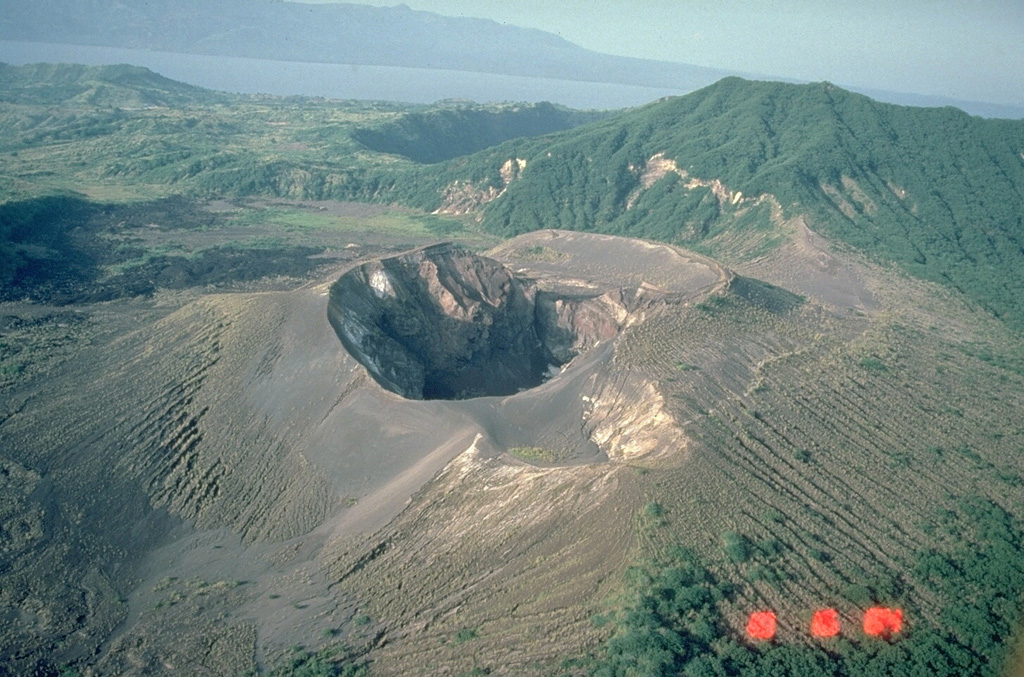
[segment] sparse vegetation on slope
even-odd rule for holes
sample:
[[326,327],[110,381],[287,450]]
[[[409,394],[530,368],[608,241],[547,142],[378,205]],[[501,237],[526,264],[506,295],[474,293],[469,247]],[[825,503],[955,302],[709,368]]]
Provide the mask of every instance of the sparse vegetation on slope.
[[[839,638],[811,642],[806,612],[798,619],[808,637],[803,641],[752,643],[733,634],[719,611],[719,605],[736,596],[745,584],[723,580],[708,570],[694,552],[671,547],[665,555],[629,571],[629,603],[614,615],[615,633],[595,657],[575,664],[594,675],[721,675],[838,676],[861,677],[929,674],[934,676],[1001,675],[1009,655],[1009,638],[1015,637],[1020,607],[1009,600],[1024,600],[1024,569],[1020,555],[1024,548],[1024,533],[1019,520],[997,505],[976,496],[956,502],[955,507],[928,517],[939,525],[935,535],[949,540],[937,549],[923,549],[914,556],[913,581],[927,588],[941,606],[939,614],[920,613],[907,630],[887,641],[867,636],[858,626],[851,622]],[[866,590],[868,597],[857,604],[896,600],[901,591]]]
[[[626,373],[650,379],[685,435],[659,458],[618,459],[625,465],[547,471],[545,483],[580,483],[580,490],[538,490],[531,471],[466,454],[387,531],[388,550],[344,582],[374,599],[373,615],[416,630],[410,639],[392,641],[373,654],[383,674],[400,673],[426,663],[430,669],[489,669],[550,675],[554,660],[591,653],[591,660],[565,665],[568,674],[677,674],[686,666],[695,674],[916,674],[998,673],[1014,634],[1020,594],[1019,561],[1024,468],[1020,466],[1022,431],[1014,416],[1024,393],[1013,334],[978,310],[966,311],[933,286],[884,275],[874,282],[885,312],[839,317],[781,290],[740,277],[700,303],[671,305],[626,329],[605,372],[613,380]],[[624,544],[631,560],[644,562],[621,597],[602,587],[610,606],[564,604],[555,616],[550,599],[582,585]],[[862,634],[863,611],[876,605],[900,607],[906,613],[904,631],[890,644]],[[776,609],[780,619],[777,643],[757,648],[741,639],[750,611]],[[837,607],[843,630],[835,640],[811,640],[808,630],[814,609]],[[472,652],[440,644],[467,624],[487,629]],[[602,487],[614,487],[605,503],[583,488],[586,477],[603,476]],[[413,553],[437,548],[436,565],[422,572]],[[504,637],[537,637],[504,650],[492,629],[501,627]],[[504,544],[496,553],[482,545],[493,538]],[[694,553],[672,560],[677,544]],[[952,591],[970,590],[969,606]],[[613,638],[599,650],[595,638]],[[555,519],[545,506],[559,504]],[[406,590],[421,590],[411,602]],[[529,530],[519,541],[509,535]],[[586,575],[575,572],[589,561]]]
[[[958,323],[939,330],[931,308],[910,311],[911,300],[892,319],[872,321],[856,339],[801,349],[800,312],[776,315],[727,295],[717,304],[643,325],[623,356],[629,366],[669,373],[679,360],[702,368],[661,380],[678,419],[691,422],[686,430],[701,445],[678,475],[665,471],[650,494],[665,506],[667,527],[656,532],[654,559],[675,542],[669,534],[699,548],[700,586],[709,586],[718,606],[682,607],[699,601],[677,571],[697,566],[689,556],[642,568],[629,602],[617,617],[617,632],[591,667],[596,674],[758,674],[809,675],[1000,674],[1019,626],[1024,596],[1024,533],[1017,508],[1022,500],[1021,429],[1009,421],[1022,393],[1019,371],[989,366],[1012,358],[980,360],[965,354]],[[888,644],[862,636],[858,619],[864,609],[877,604],[903,607],[909,618],[905,632]],[[779,610],[781,634],[775,643],[754,646],[742,640],[745,615],[762,607]],[[838,606],[845,627],[839,640],[811,641],[808,630],[811,609]],[[715,515],[723,495],[743,505],[726,521]],[[1009,336],[990,321],[992,347]],[[691,482],[693,474],[708,478],[723,473],[711,486]],[[703,619],[704,634],[695,633],[688,619]]]

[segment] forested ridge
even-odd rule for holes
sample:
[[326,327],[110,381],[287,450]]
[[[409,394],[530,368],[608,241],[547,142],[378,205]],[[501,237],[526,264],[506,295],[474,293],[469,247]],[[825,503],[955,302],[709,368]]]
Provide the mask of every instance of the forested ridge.
[[[913,108],[880,103],[826,83],[797,85],[727,78],[705,89],[613,115],[571,111],[547,104],[479,106],[459,102],[430,106],[230,96],[181,85],[146,70],[127,67],[42,66],[0,68],[8,109],[0,111],[1,153],[9,154],[9,172],[0,177],[0,186],[7,201],[40,193],[61,192],[83,182],[202,197],[261,196],[396,203],[432,211],[475,212],[486,231],[505,236],[548,227],[644,237],[694,248],[724,259],[752,258],[785,240],[779,223],[801,215],[812,229],[883,262],[893,262],[911,274],[955,288],[1013,326],[1024,327],[1024,207],[1024,121],[982,119],[953,108]],[[56,103],[76,104],[63,110],[43,109]],[[34,161],[45,156],[45,169]]]
[[[796,85],[728,79],[689,95],[657,102],[610,119],[551,137],[519,140],[450,163],[443,172],[397,187],[398,197],[431,209],[444,208],[445,186],[459,184],[505,192],[482,209],[483,227],[506,236],[550,227],[633,235],[729,254],[715,247],[715,237],[727,229],[773,230],[771,205],[756,198],[773,195],[786,218],[803,215],[813,229],[882,261],[895,262],[913,275],[952,286],[1018,327],[1024,325],[1024,300],[1015,292],[1024,282],[1024,121],[978,119],[953,108],[915,108],[883,104],[828,84]],[[499,168],[512,157],[526,160],[526,169],[507,186]],[[651,174],[651,160],[671,161],[680,170]]]
[[32,64],[19,67],[0,63],[0,102],[27,105],[41,105],[72,104],[109,107],[118,106],[182,106],[223,102],[229,100],[230,96],[171,80],[145,68],[130,65],[88,66],[73,64]]
[[607,117],[610,113],[578,111],[544,102],[536,104],[514,104],[499,106],[472,106],[446,107],[411,113],[375,126],[360,127],[354,130],[352,135],[355,140],[374,151],[399,155],[420,163],[436,163],[477,152],[515,138],[539,136],[565,130]]
[[[7,199],[39,194],[25,181],[70,187],[82,181],[203,197],[252,195],[397,203],[430,211],[475,212],[486,231],[505,236],[545,228],[561,228],[645,237],[697,249],[727,260],[754,258],[786,240],[780,223],[799,216],[815,231],[916,276],[955,288],[1016,328],[1024,323],[1024,203],[1024,121],[981,119],[952,108],[913,108],[880,103],[828,84],[796,85],[727,78],[705,89],[613,115],[571,111],[547,104],[486,106],[453,103],[432,106],[228,96],[191,88],[132,67],[0,67],[9,106],[0,116],[10,173],[0,178]],[[60,102],[75,104],[65,110],[40,109]],[[47,168],[28,162],[44,153]]]

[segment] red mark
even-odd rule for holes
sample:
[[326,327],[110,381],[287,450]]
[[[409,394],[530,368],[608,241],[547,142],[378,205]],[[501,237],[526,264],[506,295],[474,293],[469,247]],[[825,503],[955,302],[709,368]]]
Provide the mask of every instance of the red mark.
[[754,639],[769,640],[774,637],[776,630],[776,616],[774,612],[768,611],[759,611],[751,614],[747,627],[747,634]]
[[811,632],[814,637],[832,637],[838,635],[840,631],[840,623],[836,609],[825,609],[816,611],[813,616],[811,623]]
[[877,607],[866,610],[864,618],[864,632],[869,635],[889,637],[887,636],[900,632],[902,625],[902,610]]

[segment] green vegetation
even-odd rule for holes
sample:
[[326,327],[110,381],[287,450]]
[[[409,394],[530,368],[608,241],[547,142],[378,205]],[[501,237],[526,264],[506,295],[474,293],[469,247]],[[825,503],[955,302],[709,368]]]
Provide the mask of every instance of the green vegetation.
[[806,449],[801,448],[794,451],[794,458],[803,463],[808,463],[812,460],[813,456],[811,452]]
[[409,209],[347,203],[327,207],[294,202],[237,201],[225,209],[180,197],[124,204],[95,202],[72,196],[48,196],[0,204],[0,300],[28,299],[59,303],[100,301],[151,294],[160,289],[179,289],[203,285],[229,286],[275,276],[302,277],[338,258],[337,251],[355,240],[366,245],[395,243],[411,245],[454,237],[473,247],[491,246],[495,238],[482,234],[461,218],[420,213]]
[[250,236],[228,238],[213,234],[219,228],[230,228],[232,220],[179,197],[125,205],[93,203],[76,197],[53,196],[0,204],[0,300],[32,300],[63,304],[72,302],[85,303],[151,294],[158,289],[176,289],[207,284],[228,285],[275,275],[304,276],[324,262],[311,257],[324,251],[312,237],[288,238],[287,232],[268,238],[266,229],[253,229]]
[[581,112],[544,102],[536,104],[515,104],[496,106],[463,106],[410,113],[372,127],[361,127],[354,130],[352,135],[355,140],[373,151],[399,155],[419,163],[437,163],[476,152],[514,138],[538,136],[564,130],[606,117],[609,113]]
[[661,519],[665,514],[665,510],[663,506],[656,502],[649,502],[644,507],[644,516],[653,519]]
[[521,249],[516,252],[516,257],[521,260],[542,263],[554,263],[567,260],[572,257],[568,254],[542,245],[537,245]]
[[[960,315],[941,298],[926,302],[913,290],[888,307],[898,319],[849,320],[870,329],[853,341],[823,337],[820,315],[801,305],[785,312],[767,296],[742,295],[733,285],[714,300],[638,326],[616,355],[622,367],[659,373],[667,405],[699,449],[676,475],[663,469],[645,488],[644,499],[662,504],[673,517],[670,528],[643,534],[644,573],[618,614],[608,615],[617,631],[590,669],[594,674],[998,675],[1024,609],[1024,528],[1020,514],[1020,430],[1013,412],[1021,405],[1016,334],[973,310]],[[700,553],[701,583],[717,601],[714,606],[660,606],[694,594],[688,583],[683,594],[663,590],[675,567],[690,566],[662,552],[670,544],[683,544]],[[864,637],[854,618],[873,605],[902,607],[906,614],[906,628],[891,644]],[[746,614],[765,606],[780,613],[780,635],[773,644],[750,644],[744,636]],[[841,637],[826,642],[810,639],[804,630],[816,605],[836,607],[844,617]],[[719,629],[710,640],[685,628],[680,619],[700,619]],[[678,378],[679,363],[701,365],[700,371]],[[942,316],[956,329],[935,329]],[[734,377],[743,383],[724,398]],[[884,363],[885,369],[874,368],[867,356]]]
[[[1024,281],[1024,162],[1024,122],[973,118],[952,108],[924,109],[882,104],[825,83],[801,86],[727,79],[692,94],[662,101],[572,129],[567,128],[601,117],[548,106],[419,106],[222,95],[183,86],[138,68],[3,67],[0,78],[9,88],[0,110],[1,201],[74,191],[104,201],[179,194],[194,196],[264,196],[399,203],[431,212],[442,206],[449,188],[502,195],[483,205],[483,228],[503,236],[552,227],[638,236],[687,246],[728,261],[762,256],[786,240],[786,221],[800,215],[813,229],[922,278],[951,286],[1017,327],[1024,326],[1024,299],[1016,292]],[[513,178],[501,169],[513,158],[527,161]]]
[[869,370],[883,372],[888,370],[884,362],[875,356],[868,356],[860,359],[860,365],[864,368]]
[[[782,221],[802,214],[813,229],[882,261],[897,263],[911,274],[953,287],[1018,327],[1024,326],[1024,301],[1016,291],[1024,281],[1024,197],[1024,122],[975,118],[955,109],[910,108],[879,103],[825,83],[802,86],[728,79],[692,94],[656,103],[550,138],[517,140],[452,163],[437,174],[432,194],[422,187],[395,186],[395,195],[431,209],[441,205],[441,188],[458,179],[480,189],[504,187],[498,168],[511,157],[527,159],[527,167],[501,198],[484,207],[484,226],[505,236],[545,228],[561,228],[637,236],[684,245],[727,260],[762,255],[783,241]],[[773,195],[782,211],[776,212],[766,195]]]
[[[743,587],[713,573],[692,551],[671,547],[664,556],[629,571],[629,602],[615,617],[616,630],[599,654],[582,664],[594,675],[834,675],[838,676],[905,675],[998,675],[1006,662],[1024,597],[1024,525],[999,506],[976,496],[957,501],[955,508],[937,513],[942,545],[917,552],[913,564],[914,581],[927,587],[941,604],[940,610],[909,609],[906,629],[888,642],[868,637],[857,627],[842,631],[842,636],[826,643],[812,643],[810,639],[751,644],[741,638],[721,613]],[[858,607],[889,601],[861,585],[862,592],[847,591],[857,598],[847,600]],[[737,543],[740,535],[730,534],[729,542]],[[756,578],[769,572],[762,567]]]
[[534,447],[513,447],[507,451],[511,455],[529,462],[540,463],[556,463],[562,458],[562,454],[548,448]]
[[453,639],[453,643],[459,644],[473,640],[478,638],[478,631],[474,628],[464,627],[458,631]]
[[752,555],[752,545],[744,535],[731,531],[722,534],[723,550],[726,556],[729,561],[738,564],[747,562]]
[[[421,134],[451,132],[457,119],[500,115],[492,110],[229,97],[180,90],[138,71],[55,71],[40,90],[13,84],[0,108],[0,296],[9,301],[90,302],[202,285],[223,289],[257,276],[305,276],[323,260],[338,262],[384,249],[452,237],[481,246],[494,240],[478,231],[477,215],[491,234],[554,226],[659,238],[735,261],[768,253],[792,234],[798,214],[815,230],[917,275],[958,289],[1013,326],[1020,326],[1021,308],[1021,126],[1015,122],[974,120],[955,111],[888,107],[825,85],[800,87],[727,80],[706,90],[540,139],[521,139],[425,168],[408,158],[435,151]],[[627,604],[596,619],[613,638],[585,667],[597,674],[996,674],[1017,621],[1022,584],[1020,395],[1024,356],[1016,333],[902,285],[888,287],[883,317],[825,317],[795,294],[738,276],[724,289],[698,303],[651,314],[617,344],[614,366],[655,382],[667,415],[686,423],[687,461],[679,467],[637,467],[616,491],[633,491],[632,509],[606,517],[616,545],[632,536],[647,556],[674,542],[690,544],[701,553],[672,549],[631,572]],[[791,639],[752,647],[742,637],[742,618],[752,604],[780,603],[780,615],[824,597],[848,614],[875,603],[902,605],[908,628],[890,644],[865,638],[854,628],[827,644]],[[49,373],[100,336],[103,317],[30,309],[0,319],[0,392]],[[369,561],[363,580],[374,604],[351,621],[354,628],[420,622],[418,604],[449,604],[438,582],[458,570],[463,591],[489,591],[467,564],[494,555],[453,548],[449,568],[425,571],[414,555],[404,571],[388,557]],[[479,571],[522,569],[524,578],[501,580],[510,591],[524,579],[548,596],[556,576],[595,571],[588,552],[551,549],[578,569],[555,567],[555,555],[525,550]],[[39,449],[61,449],[81,434],[65,410],[84,400],[77,382],[59,405],[17,413],[13,425],[38,415]],[[275,674],[364,674],[367,665],[348,651],[297,652]],[[453,655],[494,643],[451,619],[428,635]],[[184,612],[214,593],[181,582],[155,601],[160,615]],[[480,200],[471,215],[434,214],[454,181]],[[393,130],[400,145],[385,155],[364,145],[366,130]],[[508,452],[538,464],[557,463],[564,450],[522,446]],[[552,618],[586,618],[571,601],[567,617],[537,607],[519,621],[551,628]],[[521,253],[526,260],[554,264],[568,256],[538,245]],[[488,143],[502,135],[480,122],[471,143]],[[503,168],[514,157],[527,161],[511,180]],[[551,538],[578,541],[574,522]],[[170,414],[152,419],[164,427],[190,420]],[[189,440],[170,426],[155,438]],[[455,500],[421,519],[451,514]]]
[[652,501],[645,504],[638,518],[638,524],[641,529],[648,530],[655,528],[662,528],[667,526],[666,511],[663,505],[657,502]]
[[453,217],[419,213],[415,211],[398,207],[380,207],[352,204],[342,208],[329,209],[286,202],[276,202],[267,204],[250,204],[240,203],[235,210],[225,215],[225,225],[258,226],[265,230],[271,228],[280,236],[290,233],[310,234],[315,232],[341,234],[354,237],[383,233],[421,237],[453,237],[481,239],[479,234],[470,230],[470,225],[464,220]]
[[369,674],[369,666],[367,662],[356,655],[345,647],[335,647],[322,650],[316,653],[310,653],[300,647],[296,647],[283,665],[268,673],[273,677],[364,677]]
[[174,82],[142,68],[123,66],[98,67],[41,65],[16,67],[0,64],[0,155],[6,168],[0,177],[0,202],[49,194],[81,193],[96,199],[144,199],[175,194],[194,196],[269,196],[311,200],[388,201],[397,184],[420,175],[416,164],[404,156],[423,162],[447,159],[525,134],[540,134],[569,128],[606,115],[573,111],[548,104],[483,106],[451,105],[421,106],[368,102],[234,95],[212,92]]
[[[50,266],[53,259],[68,257],[62,250],[65,246],[66,240],[65,233],[74,221],[80,220],[86,214],[87,206],[84,201],[68,197],[49,197],[0,206],[0,257],[0,286],[10,285],[22,274],[26,274],[32,260],[47,261]],[[74,274],[76,265],[69,262],[70,274]]]
[[168,79],[145,68],[127,65],[91,66],[64,64],[32,64],[19,67],[0,63],[0,102],[39,105],[73,104],[102,107],[181,106],[219,103],[228,100],[228,96]]

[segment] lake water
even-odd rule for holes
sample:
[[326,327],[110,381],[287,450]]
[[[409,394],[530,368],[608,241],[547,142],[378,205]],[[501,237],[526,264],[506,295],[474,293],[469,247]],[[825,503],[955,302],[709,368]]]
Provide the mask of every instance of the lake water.
[[229,92],[313,96],[340,99],[378,100],[429,103],[445,99],[466,99],[482,103],[505,101],[529,102],[548,101],[576,108],[612,109],[641,105],[666,96],[684,94],[683,90],[441,70],[377,66],[291,62],[215,56],[193,55],[120,48],[0,41],[0,61],[15,65],[44,62],[98,65],[126,63],[146,67],[166,77],[205,88]]

